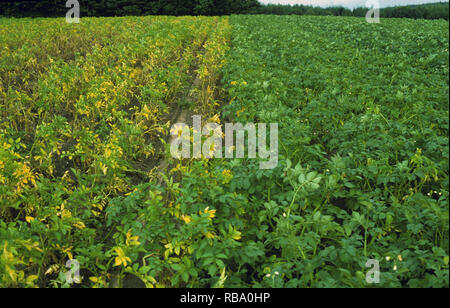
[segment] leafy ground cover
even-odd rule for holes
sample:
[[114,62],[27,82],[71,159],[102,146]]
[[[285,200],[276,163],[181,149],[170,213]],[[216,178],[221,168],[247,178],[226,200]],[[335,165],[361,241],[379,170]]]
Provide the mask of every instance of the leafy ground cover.
[[[121,217],[120,198],[136,191],[139,183],[148,182],[161,153],[156,151],[161,138],[168,133],[168,121],[170,114],[177,112],[183,93],[190,90],[203,94],[193,109],[206,110],[208,104],[214,104],[213,98],[215,74],[225,51],[228,27],[226,18],[193,18],[153,17],[149,18],[111,18],[87,19],[75,26],[66,24],[63,19],[45,19],[1,20],[0,116],[2,120],[0,126],[0,201],[2,258],[0,274],[1,286],[59,286],[65,284],[64,275],[57,276],[65,262],[75,256],[86,274],[84,284],[104,286],[112,280],[111,270],[114,266],[131,269],[132,260],[127,256],[142,249],[135,238],[137,231],[126,225],[126,217]],[[146,276],[149,267],[141,267],[136,275],[146,275],[141,280],[149,287],[154,280]],[[199,79],[198,88],[190,89],[196,75]],[[136,214],[137,209],[127,208]]]
[[[449,238],[448,199],[448,42],[448,21],[385,20],[375,26],[357,18],[278,16],[234,16],[230,18],[168,17],[84,18],[80,25],[69,25],[58,19],[0,19],[0,250],[0,285],[14,287],[67,287],[65,263],[74,258],[81,264],[81,287],[141,286],[154,287],[366,287],[367,259],[380,260],[381,272],[380,287],[448,287]],[[226,122],[279,123],[279,165],[273,170],[260,170],[257,159],[171,159],[166,142],[169,127],[182,108],[221,124]],[[159,175],[156,167],[163,158],[170,167]]]
[[234,179],[229,188],[248,199],[247,215],[240,230],[247,247],[255,247],[251,254],[265,256],[251,260],[244,276],[236,273],[236,286],[244,282],[254,286],[301,287],[366,287],[364,276],[366,259],[378,259],[382,268],[381,287],[428,287],[448,286],[448,30],[446,22],[414,22],[410,20],[385,20],[375,27],[360,19],[349,18],[236,16],[232,19],[233,31],[232,49],[224,73],[224,83],[233,102],[223,110],[224,117],[245,122],[279,122],[280,164],[274,171],[258,172],[251,162],[231,168]]

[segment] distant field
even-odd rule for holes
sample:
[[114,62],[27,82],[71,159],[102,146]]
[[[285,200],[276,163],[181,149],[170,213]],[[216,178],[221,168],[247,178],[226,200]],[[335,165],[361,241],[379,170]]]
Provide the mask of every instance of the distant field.
[[[146,17],[82,18],[81,24],[68,24],[62,19],[0,19],[0,287],[68,287],[66,262],[73,259],[80,265],[80,278],[74,286],[89,287],[387,287],[448,287],[449,283],[449,147],[449,43],[448,20],[383,19],[380,24],[368,24],[364,18],[236,15],[231,17]],[[191,123],[191,115],[202,115],[205,123],[278,123],[279,160],[276,169],[260,170],[258,159],[174,159],[169,153],[170,125],[182,120]],[[380,263],[381,278],[378,284],[367,283],[368,259]]]

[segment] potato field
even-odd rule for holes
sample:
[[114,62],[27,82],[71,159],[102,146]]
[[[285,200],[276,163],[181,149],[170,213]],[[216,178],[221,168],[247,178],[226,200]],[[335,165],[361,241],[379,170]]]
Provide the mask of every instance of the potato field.
[[[234,15],[227,17],[172,17],[162,16],[83,18],[79,24],[66,23],[65,18],[0,18],[0,287],[83,288],[133,287],[162,288],[276,288],[449,287],[449,39],[448,20],[382,19],[379,24],[369,24],[364,18],[317,16]],[[274,168],[260,169],[261,156],[239,158],[173,157],[171,149],[175,123],[185,122],[196,139],[196,129],[192,129],[194,116],[202,116],[202,124],[249,123],[278,123],[277,163]],[[375,284],[368,277],[371,261],[379,266],[380,278]],[[66,275],[74,263],[77,276]]]

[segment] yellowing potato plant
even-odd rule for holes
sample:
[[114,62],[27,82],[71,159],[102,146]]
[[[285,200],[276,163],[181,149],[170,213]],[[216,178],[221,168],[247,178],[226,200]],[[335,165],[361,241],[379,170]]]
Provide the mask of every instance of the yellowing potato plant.
[[[165,138],[172,115],[180,109],[179,98],[189,91],[198,92],[198,101],[192,102],[194,109],[210,112],[216,104],[214,93],[229,37],[230,29],[227,18],[192,18],[153,17],[149,18],[89,18],[77,25],[68,25],[63,19],[1,20],[0,93],[0,162],[0,203],[2,259],[0,285],[5,286],[67,286],[65,262],[74,257],[81,260],[84,285],[107,286],[115,279],[121,285],[125,271],[133,271],[148,286],[156,284],[145,270],[129,267],[142,259],[139,237],[132,233],[132,225],[125,229],[116,222],[108,224],[115,215],[107,209],[116,198],[132,195],[141,189],[139,185],[154,179],[153,171],[164,152],[156,151],[161,138]],[[190,86],[197,77],[200,81],[197,89]],[[78,249],[83,250],[84,257],[80,257]],[[114,268],[120,268],[116,278]]]

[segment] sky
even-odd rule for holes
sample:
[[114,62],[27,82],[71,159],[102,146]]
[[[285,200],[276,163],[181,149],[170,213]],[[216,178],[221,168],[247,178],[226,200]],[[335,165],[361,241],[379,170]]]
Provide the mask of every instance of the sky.
[[[350,8],[359,7],[365,7],[367,0],[258,0],[262,3],[285,4],[300,4],[318,6],[326,7],[331,6],[342,6]],[[444,0],[379,0],[380,7],[385,7],[402,5],[415,4],[431,3],[438,2],[449,2]]]

